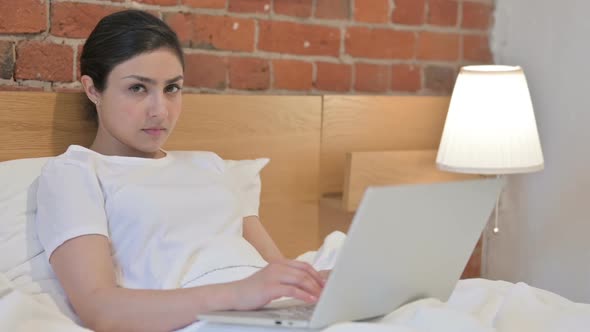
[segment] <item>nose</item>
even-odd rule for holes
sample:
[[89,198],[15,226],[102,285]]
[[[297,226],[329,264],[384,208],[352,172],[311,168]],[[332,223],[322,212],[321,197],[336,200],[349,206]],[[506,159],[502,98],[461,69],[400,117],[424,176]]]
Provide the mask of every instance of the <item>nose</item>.
[[155,93],[151,101],[151,106],[150,104],[148,115],[153,118],[166,118],[168,114],[168,112],[166,100],[164,93]]

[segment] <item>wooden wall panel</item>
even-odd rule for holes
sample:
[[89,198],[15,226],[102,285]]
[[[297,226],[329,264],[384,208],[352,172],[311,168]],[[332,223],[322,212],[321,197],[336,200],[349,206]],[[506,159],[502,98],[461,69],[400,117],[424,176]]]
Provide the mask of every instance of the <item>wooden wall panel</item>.
[[320,189],[322,193],[343,192],[345,158],[347,152],[397,150],[412,150],[437,149],[439,144],[450,98],[446,96],[324,96],[320,182]]

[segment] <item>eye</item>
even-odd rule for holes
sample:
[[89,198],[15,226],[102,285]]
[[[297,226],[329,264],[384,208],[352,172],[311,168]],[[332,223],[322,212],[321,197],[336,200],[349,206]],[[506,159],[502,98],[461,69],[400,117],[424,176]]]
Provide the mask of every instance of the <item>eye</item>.
[[167,86],[166,85],[165,92],[168,93],[169,93],[173,94],[183,89],[177,84],[171,84]]
[[145,86],[141,84],[135,84],[129,88],[130,91],[134,93],[138,93],[145,92],[146,90]]

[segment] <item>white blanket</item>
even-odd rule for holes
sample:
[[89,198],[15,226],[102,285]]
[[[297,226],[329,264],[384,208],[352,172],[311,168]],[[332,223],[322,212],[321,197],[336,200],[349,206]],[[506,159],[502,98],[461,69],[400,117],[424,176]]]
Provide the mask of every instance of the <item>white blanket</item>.
[[[346,323],[336,324],[323,331],[330,332],[366,331],[417,332],[447,331],[460,332],[520,332],[524,331],[547,332],[567,331],[572,332],[590,331],[590,305],[574,303],[555,294],[531,287],[523,283],[514,284],[501,281],[492,281],[481,279],[460,280],[448,302],[444,303],[434,299],[425,299],[411,303],[372,323]],[[23,332],[78,332],[89,331],[78,326],[61,313],[56,305],[44,298],[43,294],[31,295],[19,290],[6,278],[0,274],[0,331]],[[338,248],[344,237],[341,233],[336,233],[327,238],[320,250],[300,256],[302,260],[313,262],[317,269],[330,268],[336,258]],[[185,328],[181,332],[226,332],[243,331],[247,332],[296,331],[291,329],[248,327],[197,322]]]
[[[400,308],[388,315],[371,323],[358,323],[352,322],[336,324],[322,331],[329,332],[373,331],[406,332],[522,332],[534,331],[539,332],[573,332],[590,331],[590,304],[578,304],[550,292],[531,287],[524,283],[515,284],[502,281],[493,281],[482,279],[470,279],[459,281],[449,300],[444,303],[435,299],[426,299],[414,302]],[[318,269],[331,268],[335,261],[340,246],[346,237],[342,234],[337,232],[329,235],[318,252],[310,252],[298,258],[310,262]],[[243,331],[250,332],[293,331],[289,329],[273,328],[237,327],[229,325],[200,322],[189,327],[182,332],[226,332]]]
[[[386,332],[491,332],[495,331],[500,332],[575,332],[590,331],[590,305],[573,303],[557,295],[531,287],[523,283],[514,284],[506,282],[481,279],[460,280],[448,303],[443,303],[434,299],[424,299],[407,305],[372,323],[356,323],[352,322],[336,324],[322,331],[329,332]],[[245,328],[219,324],[209,324],[205,322],[193,325],[185,331],[214,332],[230,332],[239,331],[254,332],[285,331],[285,329],[269,328]]]
[[73,322],[59,310],[57,306],[50,301],[42,294],[36,295],[28,294],[16,288],[4,275],[0,274],[0,331],[21,332],[46,331],[49,332],[83,332],[88,330],[80,327]]

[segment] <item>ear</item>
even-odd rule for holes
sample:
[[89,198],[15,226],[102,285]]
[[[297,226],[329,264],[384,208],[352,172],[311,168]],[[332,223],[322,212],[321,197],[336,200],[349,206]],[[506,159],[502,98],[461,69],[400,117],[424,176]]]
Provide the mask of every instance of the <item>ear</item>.
[[80,79],[83,86],[85,92],[87,96],[94,104],[98,104],[100,100],[100,94],[94,85],[93,79],[90,76],[86,75],[82,75]]

